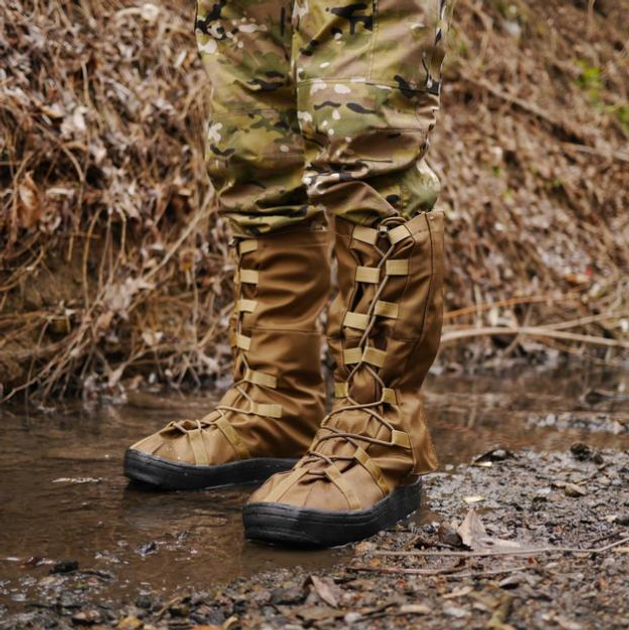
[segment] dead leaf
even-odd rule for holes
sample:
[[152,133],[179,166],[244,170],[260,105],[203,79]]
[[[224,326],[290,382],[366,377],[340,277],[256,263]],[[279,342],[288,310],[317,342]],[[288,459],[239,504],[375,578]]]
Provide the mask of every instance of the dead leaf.
[[464,545],[474,551],[480,552],[485,551],[497,551],[520,550],[525,547],[519,542],[500,539],[489,536],[480,518],[472,507],[468,512],[465,518],[457,530],[458,533]]
[[457,531],[464,545],[476,551],[484,548],[480,541],[489,537],[480,518],[474,509],[470,509]]
[[18,185],[18,198],[19,202],[17,205],[17,222],[20,227],[29,229],[34,226],[41,216],[40,195],[37,187],[33,179],[33,171],[28,171],[21,180]]
[[571,483],[566,483],[564,490],[565,495],[569,497],[576,498],[581,497],[587,495],[587,491],[582,487],[578,485]]
[[338,589],[332,580],[322,578],[312,575],[309,579],[315,591],[322,601],[335,608],[338,608]]

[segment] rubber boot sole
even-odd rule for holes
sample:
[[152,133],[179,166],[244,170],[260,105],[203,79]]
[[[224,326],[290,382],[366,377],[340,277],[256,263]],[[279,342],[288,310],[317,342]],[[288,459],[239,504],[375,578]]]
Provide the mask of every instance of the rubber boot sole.
[[271,458],[253,458],[220,465],[206,466],[182,463],[173,461],[129,448],[124,455],[124,475],[130,479],[165,490],[188,490],[244,484],[261,483],[274,474],[288,470],[296,463],[297,459]]
[[358,511],[340,512],[302,508],[280,503],[254,503],[245,505],[243,509],[243,518],[245,529],[245,536],[249,539],[268,543],[309,547],[333,547],[364,539],[392,526],[420,508],[422,483],[419,479],[416,483],[398,487],[386,497],[370,508]]

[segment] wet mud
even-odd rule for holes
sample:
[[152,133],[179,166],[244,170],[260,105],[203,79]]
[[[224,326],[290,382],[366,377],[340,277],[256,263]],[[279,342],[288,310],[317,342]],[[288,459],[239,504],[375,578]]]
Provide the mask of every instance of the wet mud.
[[[239,510],[251,488],[163,494],[128,485],[120,471],[125,446],[175,418],[200,416],[210,408],[213,398],[134,393],[125,404],[71,405],[51,409],[0,408],[0,505],[0,628],[47,627],[189,628],[200,624],[227,628],[392,627],[564,628],[574,630],[593,627],[620,628],[629,624],[629,539],[629,471],[629,372],[561,369],[553,372],[529,370],[521,373],[431,377],[424,392],[442,469],[427,481],[423,510],[394,530],[348,548],[312,552],[259,546],[244,540]],[[386,551],[470,552],[470,546],[457,531],[472,508],[490,543],[506,540],[524,550],[548,546],[597,547],[620,543],[601,553],[547,552],[495,557],[382,555]]]

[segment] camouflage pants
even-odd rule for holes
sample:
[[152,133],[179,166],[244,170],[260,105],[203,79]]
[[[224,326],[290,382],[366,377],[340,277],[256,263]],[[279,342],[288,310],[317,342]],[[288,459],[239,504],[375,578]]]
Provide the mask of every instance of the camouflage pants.
[[265,232],[313,217],[325,211],[365,225],[391,215],[411,216],[434,205],[441,185],[424,160],[439,104],[440,73],[449,12],[444,0],[198,0],[196,26],[198,47],[210,79],[211,118],[207,132],[207,166],[220,212],[230,219],[236,231],[251,234]]

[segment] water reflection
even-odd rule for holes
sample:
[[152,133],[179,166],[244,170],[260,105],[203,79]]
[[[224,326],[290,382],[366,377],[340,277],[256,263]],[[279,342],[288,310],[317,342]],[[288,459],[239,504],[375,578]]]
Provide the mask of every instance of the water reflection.
[[[310,569],[331,565],[350,552],[343,550],[304,552],[263,547],[244,542],[240,509],[251,489],[234,488],[188,493],[157,493],[127,483],[121,474],[121,461],[125,446],[177,417],[199,417],[212,406],[212,397],[136,394],[128,404],[66,405],[58,409],[41,410],[7,407],[0,409],[1,460],[0,601],[13,607],[30,592],[48,572],[49,565],[31,568],[41,562],[76,559],[82,567],[113,574],[117,579],[103,582],[101,594],[134,593],[147,589],[169,591],[189,585],[201,588],[276,567],[304,566]],[[442,466],[467,461],[498,444],[512,450],[529,446],[545,450],[563,448],[576,441],[587,441],[591,446],[629,448],[629,373],[618,371],[559,371],[554,373],[529,371],[504,375],[430,377],[425,397]]]

